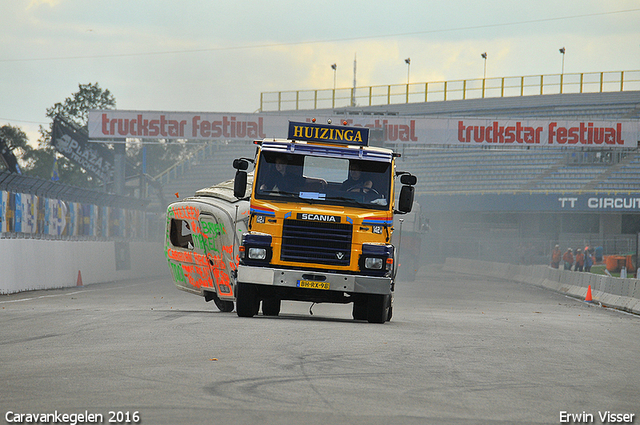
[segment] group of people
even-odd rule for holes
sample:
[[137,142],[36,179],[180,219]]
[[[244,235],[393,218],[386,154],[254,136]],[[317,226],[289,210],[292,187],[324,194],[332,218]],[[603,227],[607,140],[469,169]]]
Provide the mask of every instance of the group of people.
[[572,266],[574,271],[581,271],[590,272],[591,268],[594,263],[594,250],[588,246],[584,248],[584,251],[578,248],[575,252],[575,257],[572,248],[567,248],[563,255],[559,245],[555,245],[551,255],[551,267],[558,269],[562,261],[564,270],[572,270]]

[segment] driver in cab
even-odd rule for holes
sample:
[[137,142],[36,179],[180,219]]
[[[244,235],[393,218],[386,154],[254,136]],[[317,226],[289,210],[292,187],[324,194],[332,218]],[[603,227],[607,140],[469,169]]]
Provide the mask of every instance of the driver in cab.
[[362,170],[361,164],[355,162],[350,163],[348,179],[343,182],[341,188],[343,191],[350,192],[356,192],[367,193],[372,190],[373,184],[371,180],[364,177]]
[[275,192],[294,192],[299,184],[299,178],[291,173],[289,169],[290,168],[285,157],[279,156],[275,158],[273,166],[273,171],[269,176],[267,181],[260,186],[260,191]]

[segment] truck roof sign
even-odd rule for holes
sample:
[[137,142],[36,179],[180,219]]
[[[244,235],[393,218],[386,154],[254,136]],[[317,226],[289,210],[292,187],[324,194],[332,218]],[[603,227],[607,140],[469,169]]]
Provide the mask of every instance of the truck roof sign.
[[312,123],[294,122],[289,121],[288,139],[292,140],[318,142],[336,144],[345,144],[364,146],[368,146],[369,128],[363,127],[350,127],[318,124]]

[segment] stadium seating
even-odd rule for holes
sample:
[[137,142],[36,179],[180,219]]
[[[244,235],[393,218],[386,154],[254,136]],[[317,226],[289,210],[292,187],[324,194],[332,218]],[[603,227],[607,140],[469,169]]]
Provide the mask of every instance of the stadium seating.
[[[592,161],[588,152],[574,149],[542,148],[525,149],[521,148],[441,147],[398,145],[388,145],[402,154],[398,164],[399,168],[413,173],[418,176],[417,194],[487,192],[506,193],[520,191],[636,191],[640,189],[640,154],[631,149]],[[313,115],[392,115],[474,117],[490,116],[497,117],[580,119],[604,120],[640,118],[640,91],[531,96],[446,101],[308,111],[297,110],[287,112],[292,118]],[[232,159],[242,156],[252,156],[254,151],[250,141],[229,143],[213,140],[197,157],[176,166],[162,178],[163,191],[168,201],[177,191],[181,197],[192,195],[196,190],[233,177]]]

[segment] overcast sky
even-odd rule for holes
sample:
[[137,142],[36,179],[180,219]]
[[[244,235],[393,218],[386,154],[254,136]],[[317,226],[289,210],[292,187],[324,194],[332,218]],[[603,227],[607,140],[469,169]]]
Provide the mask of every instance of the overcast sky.
[[8,124],[21,127],[35,143],[38,124],[49,124],[44,111],[78,90],[78,84],[97,83],[116,97],[117,109],[219,112],[255,112],[260,106],[260,92],[333,88],[334,74],[330,64],[337,63],[337,87],[353,86],[353,61],[357,54],[357,86],[400,84],[408,82],[405,58],[411,58],[410,82],[422,82],[482,78],[483,70],[482,52],[487,52],[487,77],[560,74],[562,65],[561,46],[566,48],[564,73],[640,70],[640,0],[567,0],[505,1],[450,0],[442,1],[412,0],[271,1],[63,0],[0,0],[0,125]]

